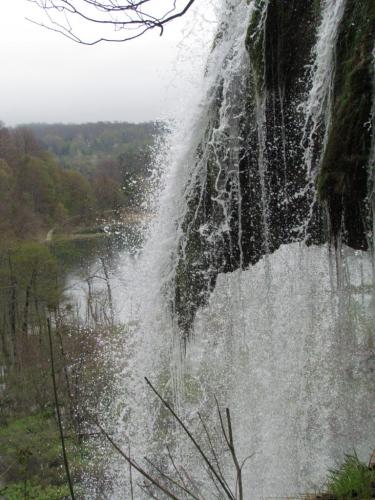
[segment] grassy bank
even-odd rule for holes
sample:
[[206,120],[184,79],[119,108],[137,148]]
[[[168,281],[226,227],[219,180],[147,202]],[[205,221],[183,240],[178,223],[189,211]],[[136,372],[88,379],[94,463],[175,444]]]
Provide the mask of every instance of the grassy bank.
[[[45,500],[57,500],[70,496],[65,474],[61,449],[61,443],[56,422],[52,411],[25,416],[9,418],[2,422],[0,428],[0,453],[1,475],[0,498],[8,500],[18,500],[22,498]],[[81,489],[81,484],[87,458],[85,447],[79,444],[74,434],[67,431],[66,443],[71,472],[77,494]]]

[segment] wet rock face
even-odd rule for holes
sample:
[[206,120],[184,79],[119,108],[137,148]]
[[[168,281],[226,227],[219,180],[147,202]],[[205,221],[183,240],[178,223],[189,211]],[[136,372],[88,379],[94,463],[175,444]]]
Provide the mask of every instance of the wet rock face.
[[247,267],[286,243],[303,241],[307,244],[343,241],[354,248],[366,249],[368,245],[368,222],[371,217],[367,204],[368,169],[373,131],[370,126],[373,94],[373,50],[375,31],[375,3],[371,0],[347,0],[337,39],[333,88],[328,131],[321,122],[310,139],[311,163],[306,165],[307,131],[302,110],[309,91],[309,73],[321,17],[322,2],[315,0],[270,0],[265,11],[263,0],[254,0],[255,10],[248,27],[245,44],[249,60],[243,81],[230,111],[237,119],[226,116],[226,128],[220,121],[229,98],[224,93],[225,81],[217,85],[211,120],[196,154],[199,173],[187,191],[187,209],[181,229],[183,234],[178,251],[174,287],[175,293],[173,305],[181,330],[188,334],[198,308],[205,304],[219,273]]
[[347,0],[346,8],[337,43],[337,55],[332,120],[327,143],[318,177],[318,188],[321,201],[327,205],[331,230],[330,237],[336,240],[340,238],[351,247],[366,250],[368,246],[369,216],[367,204],[368,172],[372,138],[374,132],[371,127],[371,111],[373,104],[374,73],[375,3],[368,0]]
[[[320,209],[315,205],[310,213],[313,194],[311,190],[306,190],[307,174],[304,158],[304,146],[303,141],[304,127],[303,118],[299,109],[306,97],[307,87],[307,68],[311,61],[311,55],[314,45],[319,17],[315,1],[285,1],[271,1],[268,7],[264,30],[264,90],[265,98],[264,191],[266,217],[265,222],[268,233],[267,251],[272,252],[282,244],[303,239],[310,243],[320,243],[323,239]],[[305,223],[309,226],[304,232],[300,229]]]

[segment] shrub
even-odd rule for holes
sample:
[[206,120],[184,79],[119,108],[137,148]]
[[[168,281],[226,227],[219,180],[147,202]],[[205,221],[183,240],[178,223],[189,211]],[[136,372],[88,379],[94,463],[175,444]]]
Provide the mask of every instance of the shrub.
[[343,464],[337,469],[330,472],[328,483],[328,490],[336,499],[343,500],[354,498],[358,498],[362,500],[367,500],[373,498],[375,491],[375,469],[371,464],[369,466],[361,462],[356,455],[347,455]]

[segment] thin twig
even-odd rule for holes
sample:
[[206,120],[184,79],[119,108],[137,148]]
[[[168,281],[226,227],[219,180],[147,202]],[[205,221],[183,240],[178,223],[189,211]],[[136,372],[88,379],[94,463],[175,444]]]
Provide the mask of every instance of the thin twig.
[[202,500],[205,500],[204,496],[202,495],[196,482],[189,474],[186,469],[182,466],[181,465],[181,469],[184,474],[189,482],[194,488],[196,492],[196,494],[200,496]]
[[178,416],[168,402],[165,400],[151,383],[147,377],[145,377],[145,381],[156,395],[170,412],[180,425],[188,436],[202,457],[204,461],[212,472],[220,484],[229,499],[236,500],[232,493],[225,484],[222,480],[212,464],[204,452],[201,447],[192,434],[183,422]]
[[222,500],[224,497],[222,492],[217,484],[216,480],[215,479],[212,475],[211,471],[208,470],[207,472],[212,482],[215,487],[216,491],[217,491],[219,496],[217,498],[220,500]]
[[230,446],[230,450],[232,457],[237,473],[236,486],[238,483],[239,500],[243,500],[243,493],[242,476],[242,472],[236,455],[233,437],[232,427],[231,420],[230,412],[229,408],[226,408],[226,413],[228,429],[229,438]]
[[144,477],[158,488],[170,498],[174,500],[181,500],[172,493],[151,476],[141,467],[123,451],[104,429],[98,421],[96,421],[96,424],[106,438],[117,452],[135,469]]
[[[157,18],[152,13],[139,9],[140,6],[148,2],[148,0],[131,1],[126,5],[117,5],[109,6],[102,2],[90,1],[84,0],[85,3],[97,9],[98,13],[107,14],[109,18],[97,16],[88,16],[83,9],[81,10],[75,6],[75,0],[47,0],[27,0],[44,10],[49,20],[49,25],[37,21],[32,19],[27,20],[42,27],[59,33],[75,42],[86,45],[94,45],[103,41],[112,42],[124,42],[137,38],[146,32],[155,28],[160,31],[160,37],[163,33],[165,24],[185,15],[187,11],[191,8],[195,0],[186,1],[185,6],[176,12],[176,2],[174,2],[174,7],[168,10]],[[82,39],[74,33],[68,19],[68,15],[82,18],[84,22],[108,26],[112,26],[115,30],[125,30],[130,34],[132,30],[136,30],[135,34],[131,34],[122,38],[98,38],[90,42]],[[66,26],[57,22],[49,13],[51,11],[56,11],[65,17]],[[115,17],[110,14],[117,13]],[[122,18],[117,16],[122,14]]]
[[230,447],[230,443],[226,433],[221,412],[217,398],[214,396],[218,413],[220,423],[223,435],[227,444],[228,448]]
[[169,459],[177,475],[184,486],[185,487],[187,488],[187,486],[182,475],[178,469],[174,461],[173,457],[169,448],[167,444],[166,447]]
[[368,466],[369,468],[373,466],[375,466],[375,449],[374,449],[370,457]]
[[[240,467],[241,473],[241,478],[242,476],[242,470],[247,461],[248,460],[253,457],[255,453],[254,453],[250,455],[245,458],[242,463]],[[238,478],[238,474],[237,476],[236,483],[236,492],[237,490]]]
[[160,474],[161,478],[162,477],[169,481],[176,486],[182,490],[196,500],[201,500],[195,496],[191,491],[184,486],[181,485],[176,481],[166,474],[155,464],[149,459],[146,457],[143,458]]
[[19,462],[17,460],[15,461],[4,470],[6,471],[3,471],[0,475],[0,479],[5,476],[10,469]]
[[201,422],[206,434],[211,450],[212,453],[218,469],[218,472],[225,483],[229,490],[229,486],[224,476],[220,467],[220,464],[214,447],[212,443],[212,440],[206,425],[200,413],[198,411],[198,416]]
[[149,489],[150,485],[143,484],[145,485],[143,485],[139,483],[137,483],[138,487],[139,487],[148,495],[155,500],[161,500],[158,497],[148,490],[148,487]]
[[[130,484],[131,496],[131,500],[134,500],[133,490],[133,486],[132,469],[132,465],[129,461],[129,476]],[[128,450],[129,458],[131,458],[130,443],[128,446]]]

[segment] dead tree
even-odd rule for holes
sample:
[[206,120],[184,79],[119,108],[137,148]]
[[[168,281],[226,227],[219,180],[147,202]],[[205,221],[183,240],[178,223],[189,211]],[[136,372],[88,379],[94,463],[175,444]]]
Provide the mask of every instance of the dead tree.
[[[45,21],[30,19],[30,21],[50,30],[60,33],[74,42],[86,45],[94,45],[100,42],[125,42],[139,37],[151,30],[155,29],[162,35],[167,24],[176,19],[183,16],[192,6],[195,0],[166,0],[162,2],[158,0],[28,0],[44,11]],[[90,39],[80,34],[88,24],[96,26],[94,38]],[[99,30],[105,33],[98,35]]]

